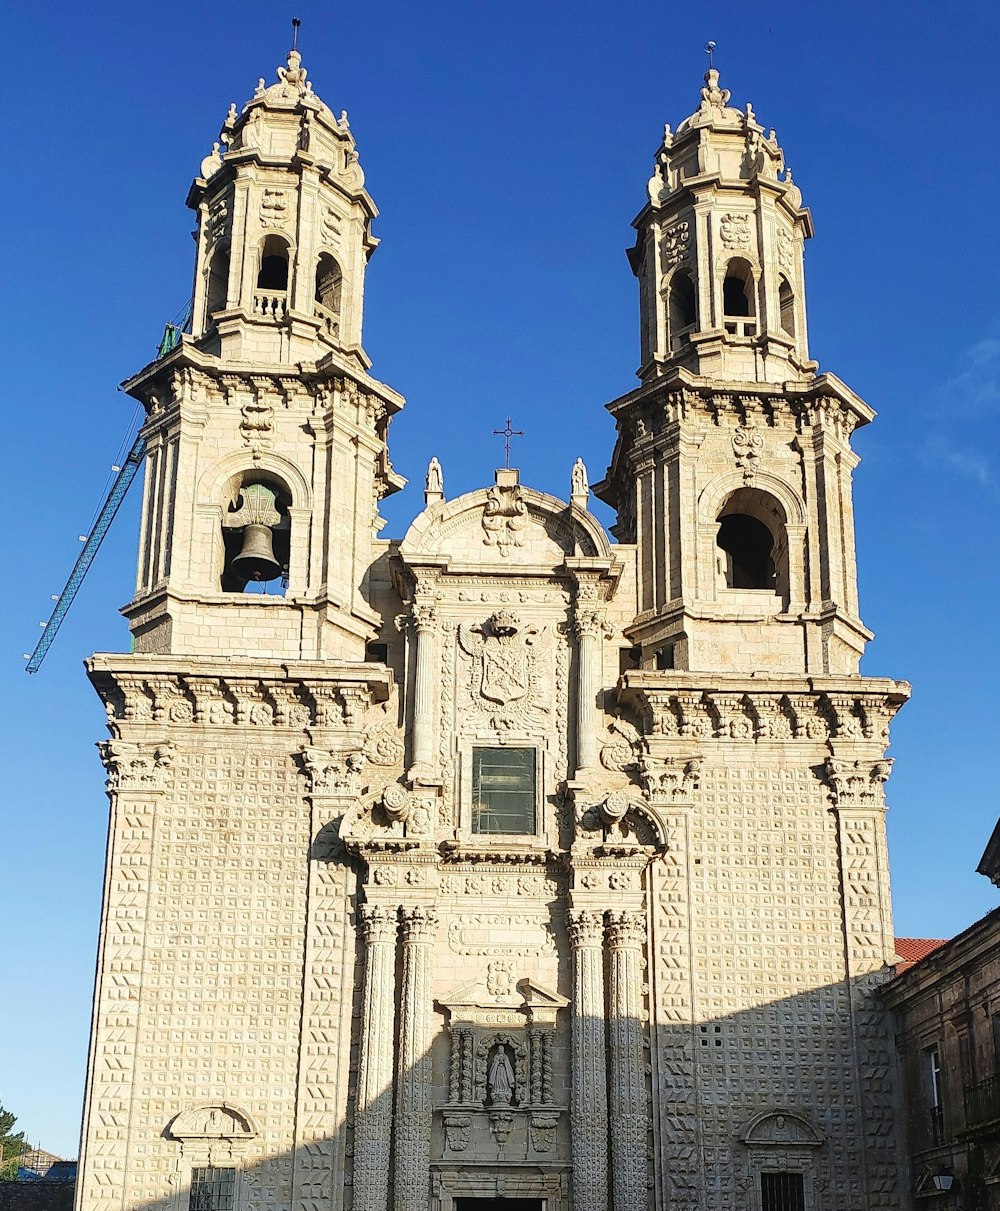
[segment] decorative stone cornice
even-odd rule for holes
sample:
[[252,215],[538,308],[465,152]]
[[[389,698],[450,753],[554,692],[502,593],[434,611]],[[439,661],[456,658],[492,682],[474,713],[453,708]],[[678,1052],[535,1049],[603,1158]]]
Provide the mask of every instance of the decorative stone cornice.
[[[393,675],[387,667],[313,662],[227,661],[187,658],[97,655],[87,662],[88,673],[103,701],[113,735],[124,724],[219,727],[307,729],[325,727],[348,730],[360,727],[364,712],[373,704],[388,700]],[[365,745],[384,757],[377,764],[392,763],[385,760],[394,750],[384,723]]]
[[161,791],[167,789],[172,780],[172,766],[174,754],[174,745],[166,741],[144,745],[116,739],[98,742],[97,747],[108,774],[107,787],[109,791],[137,790],[148,791]]
[[890,774],[893,763],[892,759],[848,761],[830,757],[825,764],[826,777],[830,787],[831,799],[837,809],[872,810],[883,810],[885,806],[884,785]]
[[[888,741],[888,728],[893,715],[910,695],[907,683],[876,679],[773,678],[756,682],[746,677],[715,677],[707,690],[702,675],[681,673],[669,674],[635,671],[624,674],[618,696],[620,705],[635,713],[641,724],[643,740],[621,733],[634,751],[658,738],[698,740],[712,737],[749,742],[797,740],[822,741],[848,740],[871,741],[884,746]],[[628,754],[619,740],[602,750],[602,763],[606,768],[625,767]],[[616,720],[614,730],[622,731]]]

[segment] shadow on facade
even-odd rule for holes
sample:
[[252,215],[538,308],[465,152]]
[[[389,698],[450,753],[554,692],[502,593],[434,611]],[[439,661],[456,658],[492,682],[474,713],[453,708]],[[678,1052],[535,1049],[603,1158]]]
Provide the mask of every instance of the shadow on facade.
[[[276,1089],[265,1099],[235,1085],[166,1112],[153,1130],[159,1097],[132,1112],[148,1114],[149,1134],[134,1128],[126,1165],[109,1130],[93,1130],[79,1186],[79,1211],[142,1207],[147,1211],[427,1211],[483,1211],[497,1200],[511,1210],[594,1211],[700,1207],[705,1211],[851,1211],[909,1206],[911,1179],[899,1170],[904,1153],[893,1108],[894,1064],[886,1018],[867,981],[828,983],[753,1007],[754,979],[794,978],[792,959],[720,953],[713,960],[730,1000],[750,1002],[750,1008],[685,1025],[671,965],[663,954],[637,974],[644,1005],[636,1016],[614,1013],[630,973],[615,962],[615,942],[587,957],[573,925],[572,997],[603,996],[606,1014],[572,1015],[571,1006],[553,1012],[551,1027],[522,1012],[532,982],[521,981],[515,993],[459,1013],[431,997],[406,1005],[409,954],[391,955],[399,994],[393,998],[389,1038],[375,1054],[359,1043],[370,1029],[376,985],[365,978],[353,1003],[350,1053],[334,1038],[303,1037],[299,1053],[297,1100]],[[413,1065],[400,1062],[415,1042],[421,1048]],[[252,1044],[243,1044],[249,1071],[254,1068]],[[294,1128],[297,1147],[281,1147]],[[190,1055],[206,1042],[191,1038]],[[434,979],[429,945],[427,981]]]

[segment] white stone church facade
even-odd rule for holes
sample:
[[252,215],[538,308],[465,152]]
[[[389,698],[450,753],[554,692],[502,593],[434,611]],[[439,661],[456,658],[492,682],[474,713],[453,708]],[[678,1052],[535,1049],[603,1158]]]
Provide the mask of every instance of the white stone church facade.
[[199,217],[192,331],[125,385],[146,406],[146,472],[136,596],[127,608],[135,652],[94,656],[88,671],[107,708],[111,822],[77,1211],[480,1211],[499,1204],[511,1211],[886,1211],[907,1203],[899,1180],[888,1041],[873,991],[894,958],[884,824],[888,723],[909,692],[905,683],[863,677],[852,520],[852,431],[875,415],[851,390],[808,358],[802,262],[812,222],[775,141],[708,73],[698,109],[662,140],[630,259],[641,288],[641,385],[610,404],[618,439],[598,495],[618,511],[613,543],[590,512],[586,469],[567,465],[568,502],[535,490],[504,468],[487,488],[450,500],[436,459],[427,472],[425,507],[401,541],[380,538],[379,500],[403,486],[388,457],[387,430],[403,398],[371,376],[361,341],[363,284],[375,216],[348,123],[317,98],[295,51],[277,80],[229,116],[187,199]]

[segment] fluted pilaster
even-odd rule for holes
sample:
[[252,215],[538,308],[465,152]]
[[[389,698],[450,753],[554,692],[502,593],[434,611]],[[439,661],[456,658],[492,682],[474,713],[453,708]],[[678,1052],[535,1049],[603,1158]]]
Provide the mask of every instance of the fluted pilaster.
[[431,963],[438,916],[433,910],[418,906],[402,910],[402,984],[397,1085],[395,1183],[395,1211],[426,1211],[429,1197],[431,1122],[432,1115],[430,1094],[432,1078],[430,1053]]
[[361,910],[362,927],[366,944],[357,1096],[355,1120],[354,1211],[386,1211],[388,1204],[388,1157],[390,1152],[392,1123],[393,1034],[395,988],[395,948],[397,929],[397,914],[395,910],[377,906],[364,906]]
[[603,943],[603,924],[599,914],[586,909],[568,914],[574,966],[574,993],[572,1039],[572,1082],[571,1121],[574,1211],[608,1211],[608,1125]]
[[437,619],[433,605],[418,603],[413,606],[413,625],[416,638],[416,648],[414,682],[414,700],[412,722],[412,764],[415,769],[422,772],[429,770],[433,762],[434,738],[434,694],[436,655],[435,631]]
[[576,629],[578,645],[578,692],[576,698],[577,770],[592,768],[597,762],[596,715],[596,698],[599,686],[600,654],[600,633],[604,623],[598,613],[592,609],[577,612]]
[[612,1195],[614,1211],[644,1211],[647,1204],[647,1147],[648,1115],[642,1030],[642,955],[645,933],[644,915],[639,912],[616,911],[607,913],[607,936],[609,948],[609,973],[611,1104]]

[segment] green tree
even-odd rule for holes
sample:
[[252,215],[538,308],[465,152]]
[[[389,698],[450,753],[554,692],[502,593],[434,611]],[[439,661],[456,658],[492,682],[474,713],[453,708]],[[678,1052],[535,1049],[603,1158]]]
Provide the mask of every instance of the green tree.
[[17,1121],[16,1116],[0,1105],[0,1181],[10,1181],[16,1178],[19,1159],[29,1148],[22,1132],[13,1133],[12,1129]]

